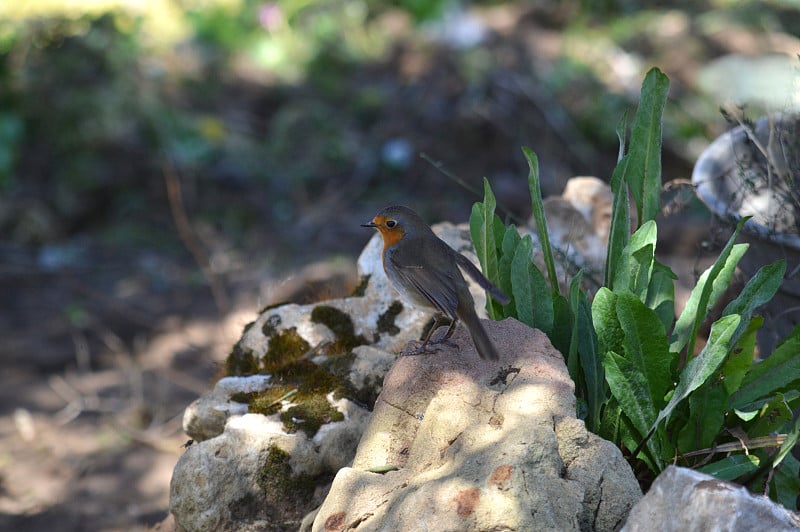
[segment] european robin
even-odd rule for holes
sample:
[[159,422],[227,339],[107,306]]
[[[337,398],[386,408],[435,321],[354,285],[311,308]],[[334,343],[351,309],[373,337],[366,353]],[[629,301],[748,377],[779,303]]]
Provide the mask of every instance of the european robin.
[[[428,344],[444,342],[453,334],[458,320],[466,325],[481,358],[497,360],[499,356],[474,310],[474,302],[465,279],[461,272],[461,268],[496,300],[504,304],[510,299],[495,286],[464,256],[454,250],[434,234],[430,227],[410,208],[402,206],[389,206],[380,211],[372,220],[361,226],[374,228],[381,234],[384,245],[382,256],[384,269],[394,288],[409,302],[416,306],[433,309],[436,313],[435,321],[416,353],[425,351]],[[431,337],[445,314],[452,321],[443,338],[431,343]]]

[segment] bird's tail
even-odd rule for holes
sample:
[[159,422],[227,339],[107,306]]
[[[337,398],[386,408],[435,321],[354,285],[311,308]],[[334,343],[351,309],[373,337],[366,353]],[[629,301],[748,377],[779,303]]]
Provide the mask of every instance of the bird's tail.
[[490,295],[497,301],[504,305],[509,303],[510,298],[486,278],[471,261],[461,254],[456,252],[455,254],[456,262],[480,287],[489,292]]
[[470,308],[458,313],[458,318],[468,329],[480,357],[484,359],[497,360],[499,357],[496,349],[476,313],[473,308]]

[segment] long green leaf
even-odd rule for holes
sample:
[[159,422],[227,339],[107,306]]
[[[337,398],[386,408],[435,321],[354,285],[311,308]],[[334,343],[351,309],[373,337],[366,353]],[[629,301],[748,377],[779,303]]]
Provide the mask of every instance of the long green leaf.
[[783,394],[777,393],[771,400],[760,409],[759,414],[755,422],[748,426],[747,435],[751,439],[776,433],[793,418],[793,413],[786,400]]
[[774,263],[761,267],[748,282],[737,298],[730,302],[723,311],[722,315],[735,314],[741,315],[743,319],[732,340],[737,341],[739,336],[749,324],[750,318],[755,309],[771,300],[781,285],[786,269],[786,261],[782,259]]
[[625,155],[627,146],[627,141],[626,137],[627,133],[628,115],[628,110],[626,109],[623,113],[618,122],[616,128],[616,133],[619,141],[618,162],[622,160]]
[[503,317],[517,316],[515,300],[511,280],[511,264],[517,248],[519,245],[521,238],[518,231],[512,223],[507,229],[502,240],[501,249],[502,253],[498,262],[499,275],[497,287],[504,293],[510,297],[509,303],[503,306]]
[[[772,488],[771,493],[775,494],[775,500],[787,508],[793,509],[797,508],[797,499],[800,492],[800,463],[791,453],[785,454],[780,466],[775,472],[773,476]],[[787,437],[787,442],[791,440]],[[796,436],[794,442],[796,445]]]
[[[577,310],[579,309],[581,292],[580,288],[580,284],[583,273],[581,269],[571,281],[569,291],[569,305],[576,317],[573,321],[572,325],[569,352],[567,358],[567,367],[571,377],[576,386],[581,382],[580,362],[578,350],[579,326],[579,321],[577,318]],[[586,335],[589,331],[581,331]]]
[[[728,396],[736,392],[739,388],[747,372],[753,364],[757,334],[764,321],[763,317],[757,316],[750,319],[749,324],[739,336],[734,348],[731,350],[722,367],[721,372],[725,389]],[[737,332],[741,327],[741,321],[737,329]]]
[[741,476],[754,471],[758,469],[760,462],[758,457],[752,454],[748,455],[740,454],[735,454],[727,457],[716,462],[711,463],[699,468],[698,471],[711,475],[718,479],[723,480],[732,481]]
[[[657,414],[657,409],[652,400],[649,386],[646,375],[630,360],[610,350],[604,357],[605,376],[611,392],[620,404],[622,410],[638,433],[633,439],[635,441],[640,440],[647,432],[648,428],[653,422]],[[651,438],[647,444],[652,453],[652,458],[656,461],[655,465],[659,470],[664,467],[661,458],[661,450],[657,439]]]
[[532,211],[538,233],[551,290],[554,294],[559,293],[558,280],[555,267],[555,262],[551,245],[550,243],[542,197],[539,170],[538,159],[535,153],[527,147],[523,147],[522,150],[529,166],[529,190],[532,203]]
[[740,317],[736,315],[730,315],[717,320],[712,326],[707,344],[699,354],[688,362],[681,372],[679,381],[667,405],[661,410],[656,421],[651,428],[655,428],[661,420],[669,419],[676,406],[706,381],[711,374],[715,372],[722,362],[730,349],[730,340],[740,321]]
[[677,278],[670,268],[654,260],[651,276],[650,283],[647,290],[647,297],[645,302],[648,307],[654,310],[664,325],[665,330],[669,330],[672,326],[675,320],[674,297],[674,282]]
[[598,339],[598,351],[602,355],[609,351],[613,351],[619,353],[623,353],[623,343],[624,333],[617,317],[616,308],[616,303],[617,295],[605,287],[601,287],[595,296],[592,306],[592,318],[594,326]]
[[552,296],[546,285],[546,281],[532,261],[532,242],[530,234],[522,238],[517,246],[512,260],[510,273],[511,289],[516,306],[517,318],[522,322],[539,329],[549,336],[552,334],[554,315]]
[[637,206],[638,222],[640,226],[646,222],[654,219],[660,210],[661,174],[662,116],[669,88],[669,79],[658,68],[652,68],[646,75],[642,85],[640,103],[633,121],[629,153],[630,157],[628,176],[628,183]]
[[[496,200],[488,181],[484,177],[484,203],[474,203],[470,218],[470,231],[478,259],[484,274],[488,279],[498,281],[498,260],[497,247],[495,239],[495,218]],[[491,319],[498,319],[491,298],[487,298],[487,310]]]
[[[624,335],[623,346],[625,358],[630,361],[636,371],[645,376],[647,388],[653,404],[660,408],[663,403],[663,397],[671,383],[670,368],[671,358],[663,325],[653,311],[645,306],[635,295],[627,292],[618,293],[616,304],[616,313]],[[623,404],[623,410],[628,413]]]
[[654,261],[655,247],[657,239],[657,229],[655,221],[649,221],[640,227],[631,237],[628,243],[622,251],[618,264],[612,287],[615,292],[628,290],[636,295],[644,303],[647,298],[647,290],[649,286]]
[[784,387],[800,379],[800,324],[792,332],[775,350],[767,359],[752,365],[750,371],[746,374],[741,386],[729,399],[730,408],[740,409],[746,405],[760,398],[769,396]]
[[724,290],[728,287],[738,261],[747,249],[746,244],[735,245],[735,241],[745,221],[750,218],[745,217],[738,223],[736,228],[713,265],[703,273],[692,291],[684,309],[676,322],[671,339],[670,351],[679,352],[688,345],[687,351],[689,356],[693,355],[695,342],[698,329],[706,317],[709,307],[713,305]]
[[612,214],[607,251],[604,284],[608,287],[612,286],[623,250],[628,245],[631,224],[628,188],[626,175],[629,158],[626,154],[618,163],[612,175],[611,186],[613,197]]
[[598,350],[598,341],[592,321],[591,307],[585,293],[579,292],[578,305],[575,310],[578,334],[577,343],[581,367],[585,383],[587,407],[588,407],[586,422],[588,429],[597,434],[600,429],[600,418],[602,409],[607,397],[604,372]]
[[681,454],[705,448],[711,447],[719,434],[725,419],[725,409],[727,402],[727,395],[721,384],[715,383],[709,385],[701,386],[688,396],[689,416],[688,421],[679,434],[677,446]]
[[553,315],[553,323],[552,332],[549,337],[554,347],[566,356],[569,352],[574,316],[568,300],[559,293],[552,293]]

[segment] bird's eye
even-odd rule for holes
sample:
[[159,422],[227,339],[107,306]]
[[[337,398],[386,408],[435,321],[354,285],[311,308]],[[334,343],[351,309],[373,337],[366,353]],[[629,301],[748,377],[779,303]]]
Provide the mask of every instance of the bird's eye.
[[392,228],[394,228],[397,224],[398,223],[394,220],[389,220],[387,221],[386,222],[386,226],[391,229]]

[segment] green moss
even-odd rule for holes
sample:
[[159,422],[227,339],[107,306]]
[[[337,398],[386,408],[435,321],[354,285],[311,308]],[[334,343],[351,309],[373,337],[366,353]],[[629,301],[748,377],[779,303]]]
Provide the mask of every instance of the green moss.
[[271,445],[268,449],[256,479],[258,486],[262,489],[267,500],[278,502],[288,500],[305,503],[309,501],[315,489],[315,478],[306,474],[294,475],[290,462],[290,455],[275,445]]
[[258,314],[260,315],[264,313],[269,310],[273,309],[286,305],[291,304],[291,302],[289,301],[279,301],[281,302],[274,303],[266,306],[259,310]]
[[296,388],[290,385],[278,385],[270,388],[263,392],[255,394],[247,402],[249,405],[248,411],[252,413],[259,413],[265,415],[269,415],[277,413],[282,408],[281,399]]
[[233,401],[239,403],[250,404],[252,400],[259,396],[261,394],[258,392],[247,392],[249,393],[242,392],[238,392],[233,394],[229,399]]
[[367,340],[361,335],[356,336],[354,327],[351,317],[344,312],[334,307],[326,305],[318,305],[312,311],[310,319],[314,323],[319,323],[325,325],[334,333],[336,340],[331,348],[329,354],[344,353],[351,351],[355,346],[366,344]]
[[238,375],[247,375],[260,372],[273,375],[272,386],[263,392],[235,394],[232,399],[249,405],[249,412],[270,415],[279,412],[282,407],[282,399],[287,393],[291,393],[290,401],[295,405],[280,415],[287,431],[303,430],[311,438],[324,423],[341,420],[345,417],[329,404],[326,397],[331,392],[335,398],[356,396],[346,376],[353,359],[350,347],[363,343],[363,337],[355,336],[352,322],[346,314],[332,307],[318,306],[312,312],[312,319],[331,328],[337,336],[336,348],[347,354],[331,358],[323,365],[315,364],[308,355],[312,348],[308,342],[299,335],[295,327],[276,332],[280,322],[279,315],[269,316],[261,330],[269,336],[267,351],[262,355],[260,365],[251,352],[243,350],[238,344],[234,349],[236,356],[229,357],[228,368],[243,371]]
[[330,373],[343,377],[347,375],[354,360],[355,360],[355,355],[351,352],[332,357],[329,357],[326,361],[322,363],[321,367]]
[[350,297],[362,297],[364,296],[371,277],[371,273],[366,275],[362,276],[360,281],[358,285],[354,289]]
[[292,432],[299,430],[304,431],[309,438],[312,438],[323,424],[336,421],[341,421],[345,418],[342,413],[333,408],[322,394],[318,394],[310,397],[302,403],[291,407],[281,414],[281,419],[286,427]]
[[399,301],[394,301],[385,312],[379,315],[377,322],[377,329],[379,333],[387,333],[393,336],[400,332],[400,328],[395,325],[396,318],[404,309],[403,304]]
[[273,314],[267,318],[262,326],[262,333],[267,337],[272,337],[277,331],[277,327],[281,325],[282,320],[279,314]]
[[288,364],[301,358],[310,351],[311,347],[309,343],[298,334],[296,327],[293,327],[271,336],[268,344],[268,348],[262,359],[262,367],[265,372],[272,374]]
[[226,375],[231,376],[243,376],[257,374],[259,371],[259,365],[257,360],[250,349],[243,348],[239,342],[237,342],[228,356],[225,361],[226,371]]

